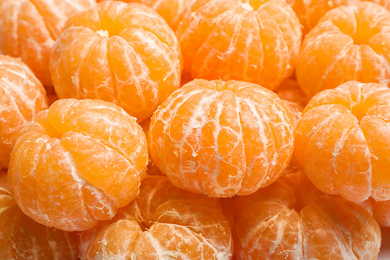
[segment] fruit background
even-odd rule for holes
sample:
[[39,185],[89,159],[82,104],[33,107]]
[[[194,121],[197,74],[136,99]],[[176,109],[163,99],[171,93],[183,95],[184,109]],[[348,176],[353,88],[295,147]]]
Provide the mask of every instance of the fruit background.
[[390,0],[134,0],[0,0],[0,259],[358,259],[389,259],[390,254]]

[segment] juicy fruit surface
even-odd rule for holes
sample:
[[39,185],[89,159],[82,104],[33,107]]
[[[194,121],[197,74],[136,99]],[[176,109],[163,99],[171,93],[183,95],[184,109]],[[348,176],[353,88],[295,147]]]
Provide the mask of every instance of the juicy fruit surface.
[[165,175],[177,186],[187,190],[199,193],[204,193],[212,197],[230,197],[237,194],[246,195],[254,192],[261,187],[268,185],[277,179],[290,160],[293,148],[293,119],[291,114],[276,94],[255,84],[237,81],[220,81],[194,80],[184,86],[169,97],[152,116],[148,137],[149,147],[152,160]]
[[144,175],[148,157],[146,140],[146,136],[136,121],[116,105],[103,101],[89,100],[62,99],[54,103],[49,109],[38,114],[36,122],[30,123],[23,129],[12,153],[9,171],[9,180],[14,192],[16,201],[23,212],[38,222],[50,226],[70,231],[78,231],[91,228],[100,220],[111,219],[119,208],[126,206],[137,195],[140,182]]
[[[161,15],[167,22],[173,30],[175,30],[183,17],[184,13],[188,11],[192,4],[196,0],[119,0],[123,2],[130,3],[135,2],[143,4],[150,7]],[[99,0],[96,2],[101,2],[104,0]]]
[[92,7],[96,2],[93,0],[69,0],[65,1],[61,0],[1,0],[0,5],[0,35],[0,53],[6,54],[15,57],[19,57],[30,67],[41,82],[46,86],[50,86],[52,82],[50,76],[48,68],[51,48],[57,38],[60,34],[67,19],[76,12]]
[[[376,259],[381,242],[380,229],[373,217],[362,207],[354,203],[349,202],[339,197],[330,197],[318,191],[306,178],[297,176],[290,177],[284,176],[270,186],[248,196],[236,198],[236,222],[234,231],[235,253],[236,259],[357,259]],[[294,172],[295,175],[303,173]]]
[[357,201],[362,201],[372,197],[377,200],[389,200],[390,174],[390,129],[388,125],[390,118],[389,102],[390,90],[385,86],[373,83],[368,84],[351,81],[341,85],[335,89],[324,91],[318,94],[309,102],[295,131],[295,154],[298,160],[304,167],[306,173],[312,182],[321,190],[330,194],[339,194],[348,200]]
[[70,259],[68,260],[78,259],[78,249],[79,235],[76,233],[67,232],[41,225],[37,223],[22,213],[18,207],[11,193],[6,176],[0,175],[0,259],[29,259],[33,260],[50,259]]
[[330,11],[323,16],[315,28],[307,34],[302,46],[296,72],[298,82],[308,97],[312,97],[321,90],[334,88],[343,83],[353,80],[368,83],[372,82],[381,83],[388,86],[390,83],[390,69],[389,65],[390,59],[389,53],[390,43],[390,12],[378,5],[370,2],[362,2],[355,5],[341,6]]
[[53,48],[50,61],[50,70],[56,92],[59,98],[100,99],[118,104],[127,112],[141,121],[150,117],[159,104],[180,86],[181,70],[181,55],[179,43],[173,32],[164,19],[148,7],[135,3],[128,4],[116,1],[111,2],[107,1],[99,4],[94,8],[77,14],[68,20],[63,33],[56,42]]
[[193,3],[176,30],[183,52],[185,73],[190,74],[192,78],[232,80],[240,80],[257,83],[272,90],[285,79],[291,75],[295,67],[301,42],[301,33],[299,21],[292,9],[285,1],[273,0],[242,1],[234,0],[198,0]]
[[46,93],[42,85],[34,75],[32,71],[22,62],[18,59],[3,55],[0,55],[0,170],[8,168],[11,151],[16,141],[18,132],[20,131],[27,122],[33,120],[36,113],[47,108],[47,104]]
[[178,189],[169,182],[165,176],[149,176],[141,183],[140,193],[135,200],[126,207],[119,210],[115,219],[108,222],[102,222],[94,229],[82,232],[80,244],[80,254],[83,259],[94,259],[101,257],[115,258],[122,257],[126,259],[158,259],[163,258],[188,259],[231,259],[233,246],[230,228],[220,209],[218,202],[204,196]]

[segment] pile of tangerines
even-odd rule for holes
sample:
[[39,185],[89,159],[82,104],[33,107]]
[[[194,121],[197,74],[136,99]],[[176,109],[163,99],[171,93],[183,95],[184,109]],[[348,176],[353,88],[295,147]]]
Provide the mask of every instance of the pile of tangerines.
[[376,259],[381,245],[381,228],[390,226],[390,3],[386,0],[150,0],[104,1],[84,0],[0,0],[0,259],[334,259]]

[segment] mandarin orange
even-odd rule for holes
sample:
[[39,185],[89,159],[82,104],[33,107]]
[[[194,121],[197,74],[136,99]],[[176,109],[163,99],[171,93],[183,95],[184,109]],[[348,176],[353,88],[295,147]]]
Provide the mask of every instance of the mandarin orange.
[[[126,3],[137,2],[146,5],[150,7],[160,14],[167,22],[174,31],[180,22],[183,14],[188,11],[191,5],[195,0],[119,0]],[[98,2],[102,2],[104,0],[98,0]]]
[[148,158],[146,136],[134,118],[130,116],[117,105],[103,101],[92,100],[61,99],[52,104],[49,109],[37,114],[36,121],[28,124],[21,132],[12,152],[8,176],[17,203],[24,213],[40,223],[48,226],[70,231],[79,231],[91,228],[100,220],[111,219],[119,208],[126,206],[137,195],[141,179],[145,176],[146,166]]
[[141,182],[140,193],[136,199],[126,207],[119,210],[115,220],[102,222],[94,229],[82,232],[80,244],[81,259],[206,259],[219,259],[224,260],[232,258],[233,248],[233,243],[229,225],[222,213],[218,202],[205,196],[178,189],[169,182],[165,176],[149,176]]
[[288,79],[282,83],[275,91],[275,93],[279,96],[286,106],[289,109],[293,116],[296,125],[304,109],[308,102],[308,99],[305,94],[300,87],[295,79]]
[[367,199],[371,196],[377,200],[390,200],[390,130],[389,126],[390,118],[390,89],[383,85],[372,83],[361,83],[352,81],[343,84],[335,89],[323,91],[314,96],[305,109],[295,131],[295,149],[294,153],[300,164],[304,166],[306,173],[312,182],[322,191],[334,195],[339,195],[351,201],[362,201]]
[[373,215],[375,219],[376,219],[380,226],[385,227],[390,227],[390,200],[384,201],[376,201],[372,198],[369,200],[372,206],[373,210]]
[[181,57],[180,46],[174,33],[162,17],[148,7],[135,3],[128,4],[116,1],[111,2],[107,1],[99,4],[94,8],[77,14],[67,21],[64,31],[53,46],[50,62],[50,70],[56,92],[59,98],[100,99],[118,104],[127,112],[141,121],[150,117],[159,104],[180,86],[181,70]]
[[183,14],[183,18],[176,31],[183,53],[185,74],[189,74],[191,78],[234,80],[241,80],[256,83],[270,89],[273,89],[292,74],[297,62],[301,41],[301,31],[298,18],[290,6],[283,0],[197,0],[191,6],[188,11]]
[[280,175],[289,162],[293,149],[293,129],[294,125],[292,115],[275,93],[256,84],[239,81],[221,81],[193,80],[172,94],[156,111],[152,116],[148,137],[150,155],[153,161],[163,173],[167,175],[169,180],[179,187],[189,191],[206,194],[211,197],[230,197],[236,195],[245,195],[253,193],[261,187],[266,186],[275,181]]
[[335,260],[340,259],[377,259],[381,242],[381,235],[379,225],[367,210],[356,204],[345,200],[338,196],[328,196],[320,192],[305,178],[303,173],[296,172],[299,176],[292,178],[283,176],[273,184],[251,195],[235,198],[236,225],[233,231],[235,247],[235,259],[330,259]]
[[16,141],[18,132],[20,131],[27,122],[33,120],[36,113],[47,108],[48,107],[45,89],[29,68],[21,60],[0,54],[0,169],[8,168],[11,151]]
[[20,57],[33,71],[37,77],[45,86],[50,87],[52,83],[48,68],[51,48],[54,42],[60,34],[67,19],[76,12],[89,8],[95,5],[95,0],[69,0],[65,1],[59,0],[2,0],[0,3],[0,53],[6,54],[15,57]]
[[390,83],[390,12],[381,6],[377,4],[369,2],[362,2],[354,5],[341,6],[330,11],[324,15],[317,25],[307,34],[303,43],[296,71],[297,79],[299,84],[308,97],[312,97],[321,90],[334,88],[343,83],[353,80],[368,83],[372,82],[386,84],[388,87]]
[[[315,27],[324,14],[329,11],[337,7],[344,5],[348,5],[355,4],[361,2],[361,0],[317,0],[313,1],[301,0],[294,0],[291,4],[294,10],[299,18],[300,22],[303,26],[302,31],[304,35],[308,33],[313,27]],[[373,2],[381,5],[390,11],[390,1],[386,0],[363,0],[366,1]]]
[[78,259],[78,252],[79,234],[74,232],[67,232],[41,225],[32,220],[21,212],[16,203],[10,191],[10,188],[7,182],[7,178],[4,176],[0,178],[0,259],[20,259],[41,260],[45,259],[49,260],[58,259],[56,260],[65,259],[71,260]]

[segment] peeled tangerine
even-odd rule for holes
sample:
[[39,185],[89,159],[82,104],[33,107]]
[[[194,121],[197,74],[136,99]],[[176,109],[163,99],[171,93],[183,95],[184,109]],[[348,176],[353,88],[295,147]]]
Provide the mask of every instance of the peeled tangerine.
[[390,86],[390,12],[383,7],[377,4],[369,2],[360,2],[360,3],[352,5],[338,7],[326,13],[319,22],[306,36],[303,42],[298,63],[296,70],[297,81],[309,98],[322,90],[334,88],[343,83],[354,80],[367,83],[379,83]]
[[81,259],[166,259],[215,259],[226,260],[232,258],[233,246],[231,231],[227,221],[222,213],[218,202],[205,196],[185,191],[174,187],[165,176],[148,176],[141,184],[140,193],[134,201],[124,208],[120,209],[113,220],[99,223],[96,228],[81,233],[80,246],[80,255]]
[[15,57],[19,57],[32,69],[39,80],[46,86],[51,86],[52,83],[48,68],[51,48],[61,32],[67,19],[79,11],[92,7],[96,4],[94,0],[69,0],[65,1],[61,0],[0,0],[0,53],[6,54]]
[[120,106],[131,115],[137,118],[139,122],[150,117],[159,104],[180,86],[182,59],[179,43],[174,33],[163,18],[150,8],[140,4],[134,3],[128,4],[116,1],[106,1],[99,4],[94,8],[77,14],[67,21],[64,31],[53,46],[50,62],[50,71],[58,98],[99,99],[111,102]]
[[148,158],[146,137],[143,131],[134,118],[125,113],[120,107],[104,101],[90,100],[62,99],[53,103],[49,109],[39,113],[36,118],[36,122],[29,123],[21,132],[12,152],[8,176],[17,203],[24,213],[38,222],[44,225],[70,231],[79,231],[91,228],[100,220],[105,220],[113,218],[118,209],[125,206],[136,197],[139,189],[140,182],[144,175]]
[[148,137],[151,159],[173,184],[183,189],[198,193],[204,193],[211,197],[230,197],[236,195],[248,195],[265,186],[269,185],[277,179],[287,165],[292,155],[294,142],[293,133],[294,122],[291,114],[276,94],[256,84],[238,81],[221,81],[193,80],[172,94],[158,109],[154,114],[151,120]]
[[[181,20],[181,18],[184,12],[188,11],[192,3],[196,0],[120,0],[120,1],[129,3],[133,2],[137,2],[149,6],[157,12],[165,19],[172,29],[176,29]],[[107,1],[105,0],[99,0],[97,2]]]
[[301,44],[301,30],[298,18],[290,6],[283,0],[196,0],[185,13],[176,31],[183,53],[185,74],[189,74],[193,78],[232,80],[241,80],[256,83],[270,89],[275,89],[281,82],[292,74],[296,65]]
[[4,176],[0,178],[0,259],[28,259],[32,260],[51,259],[61,259],[78,260],[78,252],[79,234],[74,232],[68,232],[44,226],[37,223],[22,213],[18,207],[10,191],[10,188],[7,182],[7,178]]
[[26,123],[34,119],[36,113],[48,107],[45,89],[29,68],[19,59],[8,57],[10,56],[0,55],[0,170],[8,168],[11,151],[17,139],[18,132],[23,128]]
[[338,196],[329,196],[317,190],[308,180],[304,178],[304,174],[297,171],[295,176],[283,176],[275,183],[251,195],[243,197],[236,197],[235,202],[236,223],[233,231],[235,248],[235,256],[236,260],[245,259],[319,259],[323,260],[368,259],[377,259],[381,242],[381,235],[379,225],[366,209],[359,205],[345,200]]
[[323,91],[314,96],[305,109],[295,131],[295,155],[300,164],[304,166],[305,172],[312,182],[322,191],[334,195],[339,195],[351,201],[363,201],[371,197],[378,201],[390,200],[390,89],[384,85],[373,83],[361,83],[352,81],[341,85],[335,89]]

